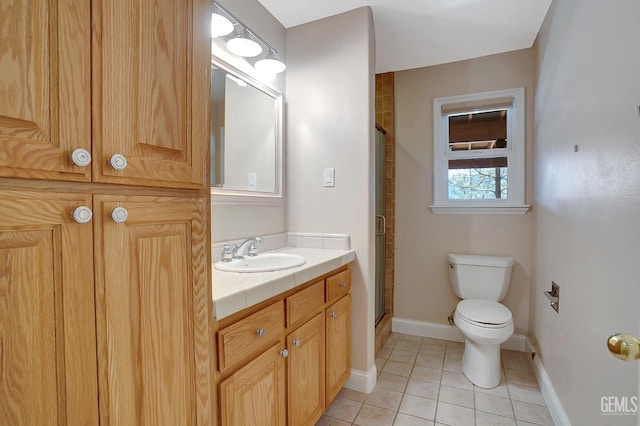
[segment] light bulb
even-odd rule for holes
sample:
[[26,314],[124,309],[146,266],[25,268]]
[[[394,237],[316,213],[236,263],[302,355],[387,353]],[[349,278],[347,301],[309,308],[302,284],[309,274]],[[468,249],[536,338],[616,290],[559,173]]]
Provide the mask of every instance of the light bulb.
[[228,40],[226,44],[227,48],[230,52],[239,56],[246,57],[254,57],[262,53],[262,48],[256,41],[249,39],[246,30],[239,36]]
[[282,62],[274,58],[274,53],[270,49],[265,58],[258,61],[253,66],[259,71],[265,73],[275,74],[283,72],[286,68],[286,65]]
[[234,28],[233,24],[230,20],[225,17],[221,15],[216,13],[212,13],[211,30],[212,38],[220,37],[221,36],[225,36],[233,32]]

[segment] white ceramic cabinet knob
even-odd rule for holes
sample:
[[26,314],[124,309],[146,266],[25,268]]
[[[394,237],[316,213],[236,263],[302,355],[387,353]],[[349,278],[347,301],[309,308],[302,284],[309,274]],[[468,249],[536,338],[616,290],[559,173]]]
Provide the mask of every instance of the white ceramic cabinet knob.
[[76,148],[72,153],[70,157],[70,161],[77,166],[84,167],[88,166],[91,162],[91,157],[90,153],[86,150],[81,148]]
[[80,206],[76,208],[75,208],[72,213],[72,218],[78,223],[82,224],[90,222],[92,218],[92,212],[90,208],[85,206]]
[[127,161],[124,155],[120,154],[114,154],[109,160],[109,165],[114,169],[119,171],[124,170],[127,166]]
[[121,207],[117,207],[111,211],[111,216],[114,222],[119,223],[123,223],[127,220],[128,216],[128,212],[125,208]]

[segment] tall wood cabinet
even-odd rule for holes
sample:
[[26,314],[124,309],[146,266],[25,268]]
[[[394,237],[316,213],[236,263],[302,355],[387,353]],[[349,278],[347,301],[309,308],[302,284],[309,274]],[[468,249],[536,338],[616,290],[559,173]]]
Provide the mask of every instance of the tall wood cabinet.
[[208,140],[211,2],[207,0],[23,0],[4,3],[0,15],[0,239],[0,425],[212,425],[212,411],[210,331],[211,300],[208,174],[209,145]]

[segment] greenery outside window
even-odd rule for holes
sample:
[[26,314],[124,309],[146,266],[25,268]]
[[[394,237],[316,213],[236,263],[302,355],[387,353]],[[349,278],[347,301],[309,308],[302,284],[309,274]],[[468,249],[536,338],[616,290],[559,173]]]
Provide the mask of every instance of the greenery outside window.
[[525,214],[530,206],[524,204],[525,192],[525,116],[524,87],[490,92],[434,99],[434,202],[430,209],[437,214],[449,213],[460,214],[480,213],[485,214]]

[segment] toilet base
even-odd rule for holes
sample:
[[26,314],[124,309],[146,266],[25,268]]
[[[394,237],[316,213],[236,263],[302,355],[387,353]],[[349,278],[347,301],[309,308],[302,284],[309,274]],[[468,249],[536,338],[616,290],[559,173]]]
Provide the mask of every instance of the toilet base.
[[483,388],[494,388],[500,384],[502,376],[501,369],[500,344],[481,345],[474,342],[469,339],[465,339],[465,347],[462,360],[462,370],[467,379],[477,386]]

